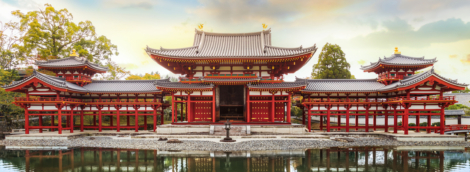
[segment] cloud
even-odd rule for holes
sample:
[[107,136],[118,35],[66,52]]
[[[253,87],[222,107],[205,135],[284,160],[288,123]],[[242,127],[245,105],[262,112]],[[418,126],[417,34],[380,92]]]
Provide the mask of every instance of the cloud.
[[457,58],[459,56],[457,55],[453,54],[455,55],[449,55],[449,58]]
[[105,4],[103,5],[105,5],[112,8],[127,8],[131,9],[136,8],[144,9],[148,10],[153,8],[156,5],[157,1],[155,0],[106,0],[102,2]]
[[470,65],[470,54],[468,54],[466,58],[467,59],[463,59],[459,60],[464,64],[466,64]]
[[421,48],[426,47],[434,43],[447,43],[470,39],[470,23],[462,21],[461,19],[452,18],[448,19],[429,23],[416,30],[406,21],[397,18],[393,20],[387,21],[382,24],[385,30],[373,32],[364,36],[359,36],[349,40],[363,46],[371,46],[384,48],[386,47],[403,46],[415,48]]

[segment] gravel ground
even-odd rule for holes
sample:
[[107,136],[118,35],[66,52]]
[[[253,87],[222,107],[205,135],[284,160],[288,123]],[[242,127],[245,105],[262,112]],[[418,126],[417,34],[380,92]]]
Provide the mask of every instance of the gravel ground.
[[69,140],[4,140],[0,141],[0,145],[11,146],[57,146],[80,147],[120,148],[133,149],[146,149],[169,150],[216,151],[231,151],[276,150],[289,150],[313,148],[342,147],[384,146],[459,146],[470,147],[470,142],[404,142],[380,138],[353,138],[355,142],[346,143],[337,141],[329,140],[258,140],[233,143],[218,143],[210,141],[180,140],[184,143],[167,143],[163,141],[144,139],[113,139],[109,137],[83,137]]

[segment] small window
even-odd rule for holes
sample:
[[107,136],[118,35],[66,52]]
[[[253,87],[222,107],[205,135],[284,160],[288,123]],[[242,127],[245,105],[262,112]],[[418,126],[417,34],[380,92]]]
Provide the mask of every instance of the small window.
[[413,74],[408,74],[408,76],[411,76]]
[[57,77],[62,78],[64,76],[59,76]]
[[396,74],[391,74],[392,77],[396,76],[394,75]]
[[74,76],[75,79],[79,77],[78,76]]

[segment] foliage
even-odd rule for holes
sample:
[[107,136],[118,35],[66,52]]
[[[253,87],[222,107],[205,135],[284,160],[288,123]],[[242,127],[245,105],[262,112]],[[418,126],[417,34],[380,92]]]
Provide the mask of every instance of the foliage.
[[418,125],[424,127],[425,127],[429,124],[427,122],[423,122]]
[[355,75],[351,75],[350,79],[356,79]]
[[68,56],[72,49],[76,49],[80,56],[86,57],[89,61],[102,64],[103,61],[108,60],[111,55],[118,55],[117,46],[113,44],[104,36],[97,36],[93,24],[89,21],[82,21],[77,24],[72,22],[73,16],[66,8],[57,10],[49,4],[45,4],[45,10],[33,11],[23,13],[18,10],[12,12],[12,14],[20,19],[19,30],[26,32],[23,38],[24,48],[28,56],[32,53],[37,53],[40,58],[45,59],[63,58]]
[[165,79],[168,79],[168,77],[170,81],[173,82],[178,82],[178,79],[176,77],[172,77],[167,74],[165,77]]
[[470,109],[469,107],[462,104],[453,104],[455,105],[451,105],[444,109],[447,110],[458,110],[465,109],[463,110],[467,109]]
[[16,66],[24,61],[26,56],[24,56],[24,48],[21,43],[23,38],[24,32],[20,31],[18,23],[12,22],[7,23],[3,24],[0,20],[0,69],[12,69]]
[[467,87],[466,86],[465,90],[460,90],[452,91],[452,93],[470,93],[470,89]]
[[[0,88],[0,116],[10,116],[10,117],[18,115],[23,115],[25,111],[21,108],[17,106],[12,103],[14,101],[15,97],[25,97],[25,94],[16,92],[7,92],[2,88]],[[13,81],[19,79],[19,78],[18,74],[16,70],[6,71],[2,69],[0,69],[0,85],[7,85],[11,83]]]
[[103,74],[100,74],[98,77],[99,80],[119,80],[127,76],[128,75],[130,75],[130,72],[128,71],[123,67],[121,67],[116,63],[112,61],[108,61],[106,65],[107,68],[108,66],[108,72]]
[[319,56],[318,63],[313,66],[313,70],[311,74],[313,79],[351,79],[351,74],[349,70],[351,65],[346,61],[345,54],[341,49],[341,47],[335,44],[326,43],[321,52]]
[[397,126],[402,126],[403,122],[402,124],[402,121],[399,121],[397,124]]
[[435,122],[430,125],[432,126],[440,126],[440,122]]
[[153,72],[149,73],[151,74],[147,73],[144,75],[138,75],[140,74],[135,75],[131,75],[126,78],[126,80],[155,80],[160,79],[160,74],[157,72]]
[[409,123],[408,127],[409,126],[416,126],[416,124],[414,123]]

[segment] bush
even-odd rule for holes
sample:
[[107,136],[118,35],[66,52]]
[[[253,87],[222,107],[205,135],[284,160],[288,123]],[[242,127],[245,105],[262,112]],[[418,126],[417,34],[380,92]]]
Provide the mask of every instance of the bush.
[[402,126],[402,121],[399,121],[401,122],[397,122],[399,123],[396,125],[401,126]]
[[431,127],[432,126],[440,126],[440,122],[436,122],[432,123]]
[[425,127],[429,124],[426,122],[422,122],[424,123],[420,123],[419,126]]
[[416,124],[414,123],[409,123],[408,127],[409,126],[416,126]]

